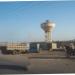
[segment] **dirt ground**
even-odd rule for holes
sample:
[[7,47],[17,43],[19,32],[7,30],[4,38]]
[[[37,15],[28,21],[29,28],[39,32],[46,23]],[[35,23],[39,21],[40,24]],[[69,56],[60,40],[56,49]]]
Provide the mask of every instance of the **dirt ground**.
[[[14,55],[4,55],[0,54],[0,74],[9,74],[7,73],[12,74],[18,74],[16,73],[21,74],[27,74],[25,73],[30,74],[48,74],[55,73],[53,74],[58,73],[75,73],[75,57],[67,58],[66,59],[65,52],[61,51],[55,51],[53,52],[47,52],[33,53],[26,54]],[[12,66],[13,62],[15,65],[18,65],[13,67],[14,66]],[[10,66],[7,66],[7,63],[9,65],[10,63]],[[26,68],[28,69],[25,69]]]

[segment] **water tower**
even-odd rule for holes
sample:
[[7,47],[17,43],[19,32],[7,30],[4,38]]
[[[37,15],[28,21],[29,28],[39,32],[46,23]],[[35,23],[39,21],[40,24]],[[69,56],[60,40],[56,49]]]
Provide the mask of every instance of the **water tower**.
[[45,31],[45,40],[46,42],[50,42],[51,44],[52,40],[52,32],[55,26],[55,23],[49,21],[49,20],[45,20],[47,21],[41,24],[41,28]]

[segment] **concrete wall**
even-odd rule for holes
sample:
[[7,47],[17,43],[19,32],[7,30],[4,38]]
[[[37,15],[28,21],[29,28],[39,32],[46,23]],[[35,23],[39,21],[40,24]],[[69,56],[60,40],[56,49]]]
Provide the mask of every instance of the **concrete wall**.
[[52,49],[57,49],[57,43],[52,43]]

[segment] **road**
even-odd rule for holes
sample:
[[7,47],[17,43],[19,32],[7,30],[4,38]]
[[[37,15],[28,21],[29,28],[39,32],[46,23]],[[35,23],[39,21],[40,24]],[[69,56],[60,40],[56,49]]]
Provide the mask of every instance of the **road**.
[[[39,74],[44,74],[59,73],[75,73],[75,58],[74,57],[68,58],[66,58],[65,53],[61,51],[57,51],[55,52],[46,52],[34,53],[19,55],[2,55],[1,53],[0,58],[0,74],[9,74],[7,73],[12,74],[36,74],[34,73]],[[29,67],[27,68],[26,68],[28,65],[29,63]]]
[[27,57],[25,57],[21,55],[0,55],[0,74],[24,74],[28,69],[28,67],[30,64]]

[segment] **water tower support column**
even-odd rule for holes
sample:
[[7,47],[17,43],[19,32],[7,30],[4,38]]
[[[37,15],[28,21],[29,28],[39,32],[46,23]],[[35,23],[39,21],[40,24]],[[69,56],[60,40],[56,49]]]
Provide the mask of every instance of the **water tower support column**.
[[41,24],[41,28],[44,30],[45,34],[45,37],[46,41],[45,39],[46,43],[50,43],[50,47],[51,46],[50,48],[52,49],[54,45],[55,47],[55,45],[52,41],[52,32],[55,27],[55,23],[48,20],[45,20],[47,21]]

